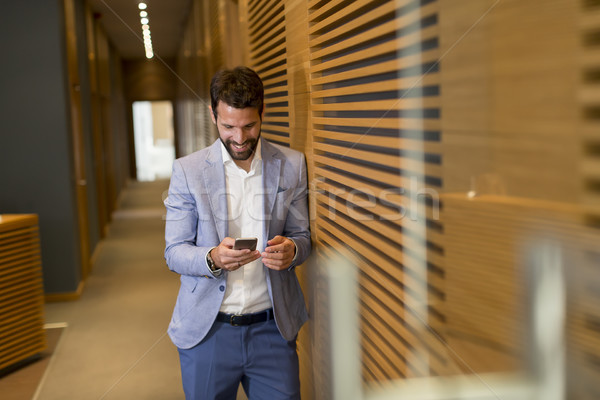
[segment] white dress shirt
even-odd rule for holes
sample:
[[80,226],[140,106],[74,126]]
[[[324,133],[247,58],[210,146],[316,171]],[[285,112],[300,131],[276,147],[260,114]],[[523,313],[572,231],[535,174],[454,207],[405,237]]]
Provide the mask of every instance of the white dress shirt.
[[[257,250],[262,252],[266,246],[265,240],[262,236],[264,227],[264,197],[261,145],[259,140],[249,173],[237,166],[222,143],[221,145],[223,162],[225,170],[228,214],[228,236],[233,238],[248,237],[258,237]],[[224,299],[220,308],[220,312],[238,314],[259,312],[272,307],[272,303],[269,297],[265,271],[260,258],[234,271],[227,272],[227,283]]]

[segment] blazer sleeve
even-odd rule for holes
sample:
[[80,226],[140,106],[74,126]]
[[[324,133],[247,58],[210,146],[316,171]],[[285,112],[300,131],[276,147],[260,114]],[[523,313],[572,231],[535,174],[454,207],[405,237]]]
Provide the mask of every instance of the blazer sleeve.
[[288,269],[292,269],[296,266],[303,263],[308,257],[311,251],[311,245],[310,222],[308,210],[308,192],[306,162],[305,157],[301,152],[298,171],[298,183],[294,191],[294,195],[288,211],[283,234],[293,240],[296,245],[296,258]]
[[196,245],[199,228],[198,208],[194,197],[189,188],[184,170],[179,160],[175,160],[167,198],[164,202],[166,209],[165,236],[165,251],[164,255],[169,269],[181,275],[198,276],[209,278],[214,278],[206,262],[206,254],[213,246],[202,247]]

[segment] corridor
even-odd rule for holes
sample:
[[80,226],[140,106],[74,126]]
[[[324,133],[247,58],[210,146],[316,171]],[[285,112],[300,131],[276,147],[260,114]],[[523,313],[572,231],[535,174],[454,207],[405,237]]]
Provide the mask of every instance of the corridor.
[[114,213],[107,237],[99,244],[93,269],[86,282],[82,297],[77,301],[45,304],[47,324],[67,323],[34,400],[156,399],[165,400],[183,398],[181,387],[177,351],[165,333],[178,290],[178,276],[167,269],[163,256],[164,244],[164,229],[162,197],[168,186],[168,181],[151,182],[130,182],[119,200],[119,207]]
[[[244,64],[257,72],[262,81],[261,138],[305,155],[313,259],[296,269],[311,317],[297,338],[303,400],[371,399],[380,387],[418,384],[424,395],[402,394],[405,399],[460,398],[539,400],[600,400],[600,29],[600,0],[468,0],[457,2],[434,0],[176,0],[155,2],[110,0],[3,2],[0,27],[3,53],[0,119],[0,217],[36,219],[24,232],[2,222],[11,241],[0,242],[0,301],[0,348],[10,353],[10,369],[39,356],[36,382],[23,384],[20,372],[0,377],[0,400],[183,399],[177,350],[166,333],[179,288],[179,276],[168,269],[164,259],[164,204],[168,181],[144,182],[137,163],[157,166],[153,157],[173,143],[176,157],[184,157],[209,146],[218,138],[210,81],[219,70]],[[159,135],[135,135],[134,103],[164,102],[164,112],[145,119],[144,128],[169,127]],[[51,357],[42,351],[41,324],[45,323]],[[345,280],[330,276],[339,259]],[[13,396],[13,381],[30,390]],[[436,382],[454,376],[445,393]],[[510,395],[500,397],[499,381]],[[287,198],[284,184],[276,195]],[[35,312],[20,310],[35,304]]]

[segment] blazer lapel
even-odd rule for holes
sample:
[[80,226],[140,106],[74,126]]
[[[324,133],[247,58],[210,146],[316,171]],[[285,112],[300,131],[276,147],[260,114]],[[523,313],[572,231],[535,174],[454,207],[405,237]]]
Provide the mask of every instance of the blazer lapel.
[[221,144],[219,139],[212,145],[206,158],[203,170],[205,188],[210,204],[211,209],[215,220],[216,229],[220,240],[228,236],[228,217],[225,174],[221,152]]
[[271,145],[268,141],[262,139],[261,149],[262,147],[263,169],[263,178],[265,191],[264,202],[264,216],[265,246],[268,239],[269,239],[269,229],[277,193],[278,192],[281,166],[281,159],[277,156],[278,152],[276,148]]

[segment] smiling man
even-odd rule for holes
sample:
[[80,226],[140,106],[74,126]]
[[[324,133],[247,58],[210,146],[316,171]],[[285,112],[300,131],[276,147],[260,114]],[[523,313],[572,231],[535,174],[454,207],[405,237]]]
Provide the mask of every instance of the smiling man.
[[[302,153],[269,142],[261,137],[261,125],[264,112],[264,94],[262,81],[254,71],[244,66],[218,72],[211,81],[211,114],[220,137],[209,147],[175,161],[168,196],[164,203],[167,209],[165,258],[170,269],[181,275],[181,286],[169,328],[169,335],[179,351],[183,385],[186,399],[234,399],[240,381],[249,399],[300,399],[296,338],[298,331],[307,318],[304,299],[294,269],[307,258],[311,249],[307,200],[307,184],[305,159]],[[235,238],[257,237],[257,250],[234,249]]]

